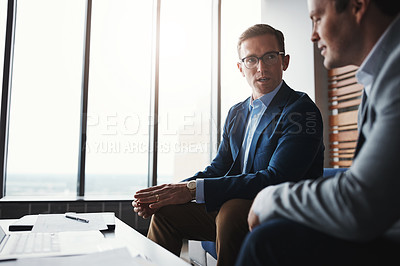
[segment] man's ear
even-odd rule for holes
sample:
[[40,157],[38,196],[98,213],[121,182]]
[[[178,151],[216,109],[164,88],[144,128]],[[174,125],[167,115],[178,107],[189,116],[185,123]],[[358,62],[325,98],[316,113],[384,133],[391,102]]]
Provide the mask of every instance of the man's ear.
[[288,68],[290,59],[290,55],[286,54],[288,55],[285,55],[283,59],[282,66],[283,71],[284,71]]
[[370,0],[351,0],[350,2],[352,14],[355,16],[357,23],[360,23],[362,20],[370,4]]
[[239,70],[242,74],[243,77],[245,77],[244,71],[243,71],[241,62],[239,62],[238,61],[237,66]]

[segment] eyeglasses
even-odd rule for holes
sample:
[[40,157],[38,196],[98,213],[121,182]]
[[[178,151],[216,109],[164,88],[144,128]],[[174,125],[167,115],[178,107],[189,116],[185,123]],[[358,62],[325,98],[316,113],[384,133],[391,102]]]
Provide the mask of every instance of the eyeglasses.
[[284,55],[284,52],[274,51],[272,52],[268,52],[264,54],[264,55],[260,57],[252,56],[246,57],[242,59],[241,60],[248,69],[251,69],[257,67],[259,63],[259,60],[262,60],[264,64],[269,65],[273,65],[277,63],[279,54],[280,55]]

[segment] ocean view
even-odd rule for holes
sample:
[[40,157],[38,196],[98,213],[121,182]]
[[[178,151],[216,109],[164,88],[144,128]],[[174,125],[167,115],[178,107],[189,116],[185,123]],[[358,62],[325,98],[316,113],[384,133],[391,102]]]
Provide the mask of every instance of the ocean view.
[[[61,196],[75,196],[77,192],[77,179],[76,175],[66,175],[56,174],[52,175],[26,174],[8,174],[6,180],[6,196],[50,196],[54,195]],[[99,174],[95,175],[86,175],[85,195],[90,196],[95,195],[112,196],[133,195],[138,190],[147,187],[148,178],[147,175],[106,175]],[[169,182],[173,178],[164,176],[158,179],[160,184],[162,183]]]

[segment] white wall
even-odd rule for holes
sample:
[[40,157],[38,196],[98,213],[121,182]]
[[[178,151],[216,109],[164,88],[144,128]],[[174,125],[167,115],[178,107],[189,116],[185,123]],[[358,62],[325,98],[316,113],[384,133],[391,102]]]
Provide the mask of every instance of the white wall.
[[287,84],[295,90],[305,92],[309,95],[311,99],[315,100],[314,85],[314,60],[313,45],[310,40],[312,27],[311,19],[309,17],[306,0],[261,0],[261,21],[274,27],[282,31],[285,37],[286,53],[291,56],[289,67],[284,73],[283,77]]

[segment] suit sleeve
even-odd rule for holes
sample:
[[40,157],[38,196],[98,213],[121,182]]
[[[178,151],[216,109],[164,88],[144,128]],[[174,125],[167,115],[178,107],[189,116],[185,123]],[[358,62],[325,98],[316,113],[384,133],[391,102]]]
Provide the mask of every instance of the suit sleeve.
[[[398,71],[400,64],[400,56],[397,56],[396,63],[384,66],[381,71],[386,74],[377,78],[370,97],[367,128],[361,127],[366,135],[366,140],[349,170],[330,178],[303,181],[298,183],[287,183],[266,188],[257,196],[254,202],[253,209],[259,215],[261,222],[278,217],[284,217],[337,237],[344,239],[356,241],[363,241],[372,239],[387,233],[400,218],[400,172],[398,168],[400,164],[400,78]],[[400,55],[400,47],[398,47],[396,55]]]
[[[260,190],[267,186],[289,181],[297,181],[303,178],[313,163],[319,160],[319,171],[318,176],[322,175],[323,156],[322,119],[318,109],[306,95],[308,100],[301,99],[291,105],[281,117],[277,123],[282,125],[276,127],[277,131],[282,131],[273,133],[281,135],[273,146],[274,151],[269,162],[265,162],[265,168],[250,174],[242,174],[234,176],[228,176],[204,180],[205,198],[206,207],[208,211],[218,210],[223,203],[234,198],[253,199]],[[310,126],[307,119],[312,113],[314,120],[312,129]],[[263,151],[256,151],[262,154]]]

